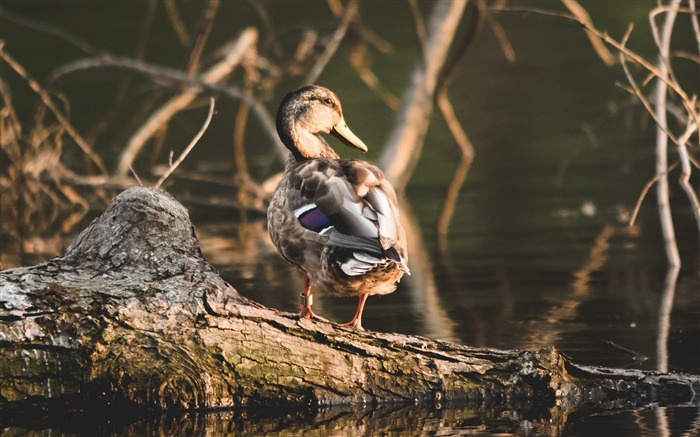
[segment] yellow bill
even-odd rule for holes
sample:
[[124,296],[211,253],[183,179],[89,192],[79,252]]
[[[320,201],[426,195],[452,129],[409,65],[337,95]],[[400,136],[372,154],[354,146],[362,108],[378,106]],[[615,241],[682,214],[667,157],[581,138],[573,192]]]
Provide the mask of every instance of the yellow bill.
[[343,116],[341,117],[338,123],[331,129],[331,134],[335,136],[339,139],[345,144],[351,147],[357,148],[363,152],[367,152],[368,149],[364,142],[357,137],[349,128],[346,123]]

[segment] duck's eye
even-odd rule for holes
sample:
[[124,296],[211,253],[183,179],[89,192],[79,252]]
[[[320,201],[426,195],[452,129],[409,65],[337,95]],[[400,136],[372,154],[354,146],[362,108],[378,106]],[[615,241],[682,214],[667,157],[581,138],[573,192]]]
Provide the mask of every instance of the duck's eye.
[[333,103],[332,99],[328,98],[325,98],[323,101],[325,104],[332,105]]

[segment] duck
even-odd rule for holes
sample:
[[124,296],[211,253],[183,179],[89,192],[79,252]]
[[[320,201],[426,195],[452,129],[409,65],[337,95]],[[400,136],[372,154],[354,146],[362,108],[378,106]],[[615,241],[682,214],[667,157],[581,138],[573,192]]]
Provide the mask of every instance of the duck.
[[305,85],[282,98],[276,117],[276,129],[281,140],[289,151],[284,171],[270,201],[267,214],[270,239],[283,259],[303,272],[304,280],[300,316],[325,322],[329,321],[312,311],[313,297],[312,290],[320,290],[336,297],[359,297],[358,307],[352,321],[341,325],[362,332],[362,315],[367,297],[374,295],[384,295],[394,292],[403,274],[409,274],[406,234],[400,222],[399,207],[395,190],[378,167],[362,160],[342,159],[321,135],[332,135],[348,146],[367,153],[368,147],[347,126],[339,97],[329,89],[316,85]]

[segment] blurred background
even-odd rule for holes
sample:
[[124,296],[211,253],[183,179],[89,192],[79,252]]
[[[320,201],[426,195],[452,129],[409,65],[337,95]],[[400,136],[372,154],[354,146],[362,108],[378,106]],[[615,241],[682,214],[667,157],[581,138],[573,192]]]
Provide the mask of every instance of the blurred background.
[[[469,2],[452,40],[447,62],[452,74],[444,86],[458,121],[473,146],[473,161],[466,159],[436,106],[422,147],[393,153],[415,153],[418,162],[402,193],[413,275],[404,279],[395,294],[369,299],[362,322],[367,329],[414,334],[500,349],[556,347],[583,364],[700,373],[700,282],[699,229],[686,195],[677,183],[679,168],[669,171],[671,208],[681,263],[680,271],[669,270],[657,210],[655,188],[650,189],[630,227],[638,200],[655,173],[655,122],[633,94],[614,47],[610,66],[594,48],[580,25],[566,18],[542,15],[537,9],[569,14],[570,1]],[[163,0],[86,2],[3,0],[0,8],[2,112],[2,143],[0,180],[2,216],[0,260],[2,269],[33,264],[62,253],[73,237],[104,209],[115,193],[136,184],[153,185],[203,126],[211,96],[217,100],[214,117],[197,145],[162,186],[187,206],[206,257],[241,294],[273,308],[297,313],[303,275],[285,264],[269,241],[266,229],[266,203],[284,163],[272,125],[279,100],[288,92],[310,81],[330,88],[340,97],[348,125],[371,149],[363,156],[329,138],[341,157],[376,161],[397,158],[383,148],[400,122],[397,110],[407,104],[412,74],[422,65],[422,29],[430,31],[436,1],[201,1]],[[635,24],[626,46],[654,64],[658,55],[648,15],[658,5],[652,0],[580,1],[595,27],[621,42],[630,22]],[[699,91],[698,42],[686,1],[676,21],[671,45],[675,78],[690,96]],[[333,320],[351,319],[357,301],[316,295],[315,312]],[[654,91],[649,72],[633,63],[628,67],[646,96]],[[685,430],[697,421],[696,409],[679,409],[672,425]],[[618,421],[621,430],[639,430],[631,416]],[[698,162],[697,134],[690,137],[689,154]],[[685,126],[673,119],[668,128],[679,136]],[[675,145],[669,145],[669,165],[678,161]],[[694,167],[690,182],[696,193],[700,182]]]

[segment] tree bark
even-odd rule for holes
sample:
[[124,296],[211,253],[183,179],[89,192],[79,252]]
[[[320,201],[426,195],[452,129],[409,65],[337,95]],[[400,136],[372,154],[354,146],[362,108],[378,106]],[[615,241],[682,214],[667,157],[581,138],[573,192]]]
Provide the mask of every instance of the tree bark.
[[241,296],[205,261],[186,209],[164,191],[147,188],[130,188],[116,197],[105,212],[72,242],[65,255],[31,267],[16,268],[0,272],[0,400],[3,411],[18,415],[31,411],[90,410],[118,405],[154,410],[223,408],[242,406],[318,406],[353,403],[466,401],[475,405],[503,405],[516,400],[536,398],[538,402],[578,407],[614,400],[630,407],[657,402],[673,403],[698,402],[694,395],[700,388],[700,376],[578,366],[553,348],[534,351],[504,351],[470,347],[401,334],[353,331],[334,324],[317,322],[266,308]]

